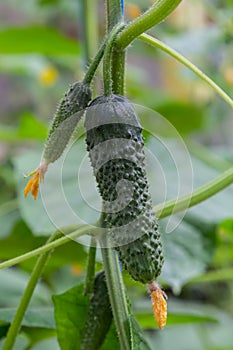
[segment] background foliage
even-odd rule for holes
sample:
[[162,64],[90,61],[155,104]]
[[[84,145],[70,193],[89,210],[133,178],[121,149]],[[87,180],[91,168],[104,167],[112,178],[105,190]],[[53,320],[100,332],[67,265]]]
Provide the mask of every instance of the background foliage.
[[[0,259],[5,260],[22,254],[43,244],[54,228],[41,202],[23,198],[24,181],[22,174],[36,167],[40,160],[42,147],[50,121],[58,101],[71,82],[82,79],[86,62],[81,7],[79,1],[46,0],[23,2],[19,0],[12,0],[0,3],[0,89],[1,93],[0,146]],[[233,188],[229,187],[214,197],[188,211],[183,221],[172,234],[163,235],[165,251],[165,266],[160,279],[169,297],[169,308],[168,325],[162,332],[157,330],[151,311],[151,304],[144,287],[134,282],[124,272],[124,278],[138,323],[143,327],[151,347],[156,343],[158,349],[201,350],[221,350],[232,349],[233,305]],[[173,124],[185,141],[191,156],[194,174],[194,187],[198,187],[232,165],[233,125],[232,110],[221,100],[200,80],[174,60],[136,40],[128,51],[127,95],[132,101],[159,112]],[[233,81],[232,48],[233,40],[233,0],[190,0],[183,3],[168,19],[150,32],[181,52],[201,68],[228,92],[232,93]],[[42,280],[38,286],[25,318],[15,349],[58,349],[59,327],[54,318],[52,294],[61,294],[54,297],[56,321],[61,317],[66,310],[62,303],[72,297],[74,289],[84,280],[87,251],[85,246],[71,242],[55,250],[46,267]],[[3,340],[22,294],[35,261],[30,259],[12,268],[0,271],[0,345]],[[66,163],[66,170],[63,177],[64,188],[75,208],[86,220],[93,221],[93,213],[89,212],[77,193],[68,192],[74,180],[74,162],[83,159],[86,153],[82,138],[77,144]],[[174,196],[173,189],[174,170],[163,152],[149,135],[145,135],[148,149],[158,157],[166,175],[168,200]],[[135,17],[148,7],[151,1],[126,1],[126,15],[128,19]],[[148,169],[149,177],[155,205],[160,201],[155,171]],[[98,30],[99,40],[104,36],[104,1],[98,1],[99,26]],[[86,196],[91,201],[98,201],[98,196],[88,187],[92,172],[87,164]],[[96,91],[102,91],[101,72],[95,82]],[[116,345],[114,328],[106,341]],[[50,193],[48,184],[48,193],[56,204],[58,198],[56,193]],[[86,303],[84,296],[79,307],[85,312]],[[80,315],[76,314],[73,322],[79,324]],[[165,218],[161,223],[161,233],[166,224]],[[59,204],[53,208],[59,213]],[[97,265],[101,269],[101,258]]]

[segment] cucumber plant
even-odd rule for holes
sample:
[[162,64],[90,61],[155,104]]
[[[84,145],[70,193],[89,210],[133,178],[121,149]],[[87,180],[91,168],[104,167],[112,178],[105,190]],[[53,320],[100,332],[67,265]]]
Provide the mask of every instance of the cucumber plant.
[[[144,144],[141,126],[133,106],[125,96],[125,84],[124,73],[126,48],[138,38],[166,52],[184,64],[205,81],[233,108],[233,102],[226,93],[185,58],[156,39],[143,33],[161,22],[178,6],[181,0],[158,0],[142,15],[128,23],[124,23],[123,9],[125,1],[115,0],[106,0],[106,27],[107,35],[91,63],[82,81],[73,84],[69,89],[60,103],[50,128],[44,151],[44,160],[35,171],[28,174],[31,178],[25,188],[25,197],[30,191],[36,200],[39,189],[39,183],[43,180],[49,164],[55,161],[61,156],[82,116],[85,112],[86,143],[87,148],[102,200],[102,212],[94,230],[87,226],[67,228],[67,237],[61,237],[60,233],[55,232],[44,246],[26,255],[1,264],[0,267],[7,267],[33,256],[40,254],[18,308],[15,316],[9,328],[3,350],[12,349],[21,325],[22,320],[36,285],[42,273],[49,255],[49,251],[67,242],[71,238],[75,238],[85,234],[91,234],[92,242],[100,241],[104,271],[95,276],[95,247],[90,247],[84,293],[88,291],[88,308],[84,327],[81,331],[81,342],[74,348],[89,349],[99,349],[103,344],[113,318],[122,350],[141,349],[135,333],[137,333],[130,309],[130,302],[127,298],[119,265],[119,260],[134,280],[148,285],[151,296],[153,313],[160,329],[165,326],[167,313],[166,294],[161,289],[156,280],[161,271],[164,260],[157,221],[149,192],[145,166]],[[231,167],[225,173],[193,192],[189,206],[194,205],[213,195],[233,182],[233,171]],[[103,57],[103,68],[104,93],[91,102],[92,89],[91,82]],[[185,196],[176,201],[170,201],[157,210],[161,217],[168,216],[175,207],[177,211],[182,211],[191,197]],[[145,341],[142,349],[150,349]]]

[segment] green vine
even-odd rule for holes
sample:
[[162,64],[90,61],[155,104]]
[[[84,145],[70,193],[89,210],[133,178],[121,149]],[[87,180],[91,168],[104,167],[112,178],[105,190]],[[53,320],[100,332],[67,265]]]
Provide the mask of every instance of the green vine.
[[191,70],[211,87],[212,87],[215,92],[221,97],[233,108],[233,101],[227,93],[220,87],[210,78],[192,63],[190,61],[175,50],[171,48],[170,47],[159,40],[146,34],[144,34],[139,36],[139,40],[140,39],[149,44],[155,47],[160,49],[168,54],[177,60]]
[[33,257],[51,250],[64,244],[70,242],[70,240],[75,239],[82,236],[82,235],[89,234],[91,235],[96,233],[97,228],[85,225],[81,225],[78,229],[76,225],[76,229],[72,226],[62,230],[63,233],[64,231],[65,236],[60,232],[60,239],[58,235],[56,240],[52,242],[50,242],[36,249],[30,251],[15,258],[11,259],[8,260],[2,263],[0,263],[0,270],[8,267],[13,266],[24,261]]
[[[2,350],[9,350],[13,349],[14,343],[15,345],[16,338],[21,327],[21,324],[27,308],[30,302],[32,295],[40,277],[42,274],[45,265],[49,257],[50,251],[41,254],[38,259],[34,267],[32,272],[28,283],[17,309],[16,313],[10,326],[8,330],[5,342],[3,346]],[[47,241],[48,244],[60,237],[60,232],[55,232]]]
[[159,218],[163,218],[176,213],[184,210],[198,204],[214,195],[219,192],[233,183],[233,167],[232,167],[209,182],[198,188],[191,193],[183,196],[177,199],[177,198],[168,201],[163,204],[160,204],[154,207],[154,211]]
[[172,13],[176,7],[180,4],[182,0],[157,0],[146,12],[137,18],[130,22],[127,26],[118,36],[116,42],[116,48],[121,50],[127,47],[131,44],[133,40],[137,38],[138,36],[154,26],[158,24],[165,19],[168,15]]
[[122,24],[119,24],[114,27],[109,36],[105,49],[103,63],[103,71],[104,87],[105,95],[108,96],[112,94],[112,62],[111,60],[113,47],[116,39],[116,37],[120,30],[122,30],[123,26]]
[[110,245],[109,239],[107,233],[98,241],[100,242],[103,261],[106,279],[112,309],[115,322],[119,337],[120,342],[122,349],[127,350],[131,350],[130,339],[130,320],[126,297],[125,293],[124,286],[121,274],[119,267],[119,263],[116,251]]

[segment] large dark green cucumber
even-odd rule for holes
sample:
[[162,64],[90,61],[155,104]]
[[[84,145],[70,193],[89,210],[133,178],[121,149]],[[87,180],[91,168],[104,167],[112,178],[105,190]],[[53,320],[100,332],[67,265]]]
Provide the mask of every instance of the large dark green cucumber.
[[95,277],[93,294],[90,300],[89,307],[84,329],[82,333],[82,339],[80,349],[83,350],[99,350],[108,332],[112,322],[113,318],[111,308],[105,277],[104,271],[100,271]]
[[104,220],[104,226],[108,229],[114,244],[119,252],[121,261],[130,274],[134,279],[143,283],[150,283],[160,274],[163,262],[162,250],[158,225],[152,209],[152,204],[144,163],[145,158],[142,131],[137,115],[132,105],[125,97],[116,95],[98,97],[91,103],[87,110],[85,121],[87,148],[103,202]]
[[57,160],[61,156],[67,145],[73,133],[85,110],[88,104],[91,99],[91,93],[90,86],[81,82],[76,82],[71,85],[69,89],[60,103],[53,119],[49,132],[44,151],[44,158],[47,163],[51,163]]

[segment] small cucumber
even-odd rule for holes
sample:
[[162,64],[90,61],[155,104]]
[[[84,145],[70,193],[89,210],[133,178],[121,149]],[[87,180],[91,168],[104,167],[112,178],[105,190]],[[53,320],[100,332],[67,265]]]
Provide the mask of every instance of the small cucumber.
[[59,105],[54,117],[50,128],[48,137],[45,145],[44,154],[44,159],[47,164],[54,162],[61,156],[67,145],[88,104],[91,99],[91,93],[90,86],[81,82],[77,82],[72,84],[62,100]]
[[100,271],[95,277],[93,294],[90,300],[89,307],[84,329],[82,333],[82,339],[80,349],[83,350],[99,350],[108,332],[111,325],[113,319],[109,297],[106,283],[105,279],[105,275],[104,271]]

